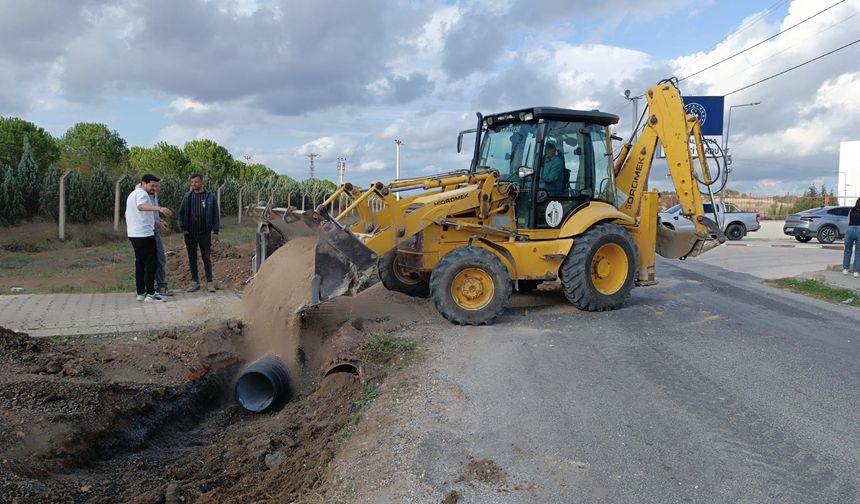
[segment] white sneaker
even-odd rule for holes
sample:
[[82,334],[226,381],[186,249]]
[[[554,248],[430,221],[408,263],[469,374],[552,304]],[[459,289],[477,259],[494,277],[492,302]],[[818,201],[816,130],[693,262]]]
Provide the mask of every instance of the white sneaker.
[[146,294],[138,294],[136,297],[136,301],[144,301],[146,297]]
[[848,275],[848,269],[843,269],[842,272],[843,275]]
[[854,272],[853,275],[854,278],[856,278],[860,277],[860,273],[856,272]]
[[157,293],[149,295],[149,293],[144,300],[144,302],[165,302],[165,299],[159,294]]

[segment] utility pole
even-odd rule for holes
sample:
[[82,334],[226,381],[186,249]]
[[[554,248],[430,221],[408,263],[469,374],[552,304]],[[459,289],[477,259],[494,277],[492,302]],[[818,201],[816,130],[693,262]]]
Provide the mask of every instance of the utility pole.
[[309,153],[309,154],[304,155],[310,159],[310,164],[309,168],[310,170],[310,174],[309,178],[314,178],[314,158],[318,157],[321,155],[314,153]]
[[395,177],[395,181],[400,180],[400,161],[401,145],[405,145],[400,139],[395,139],[394,141],[396,145],[396,156]]
[[[395,175],[395,181],[400,180],[400,168],[401,150],[401,146],[405,144],[399,139],[395,139],[394,141],[396,145],[396,152]],[[400,194],[398,191],[395,195],[396,199],[400,200]]]
[[341,185],[344,183],[345,169],[345,158],[339,157],[337,160],[337,168],[338,184]]

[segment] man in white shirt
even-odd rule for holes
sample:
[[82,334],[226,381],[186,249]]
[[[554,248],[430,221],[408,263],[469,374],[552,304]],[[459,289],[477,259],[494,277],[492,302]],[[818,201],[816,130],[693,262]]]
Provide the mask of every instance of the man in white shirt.
[[135,276],[137,300],[148,302],[156,302],[165,300],[155,290],[154,282],[157,258],[156,253],[155,224],[157,214],[161,213],[167,217],[173,214],[169,208],[153,205],[150,200],[150,192],[154,192],[156,186],[161,180],[152,174],[144,174],[141,180],[141,184],[127,197],[125,214],[127,226],[127,234],[133,246],[135,254]]

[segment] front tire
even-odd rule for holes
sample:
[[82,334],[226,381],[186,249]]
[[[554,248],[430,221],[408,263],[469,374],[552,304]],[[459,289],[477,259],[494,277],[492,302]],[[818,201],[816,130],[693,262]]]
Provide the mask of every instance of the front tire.
[[817,234],[817,240],[822,244],[830,244],[834,242],[837,238],[838,232],[836,228],[828,225],[820,228]]
[[732,241],[736,241],[740,240],[744,237],[746,233],[746,229],[742,224],[736,223],[731,223],[726,229],[725,234],[728,240]]
[[509,302],[512,291],[512,282],[507,269],[496,255],[485,249],[477,247],[462,247],[454,250],[443,256],[432,272],[430,279],[430,292],[436,308],[447,320],[459,325],[480,325],[489,324],[503,312]]
[[605,311],[620,308],[628,298],[634,285],[637,261],[635,244],[628,232],[618,225],[609,223],[601,223],[595,225],[574,241],[573,247],[561,266],[560,276],[565,296],[572,304],[585,311]]
[[417,273],[404,269],[399,262],[399,255],[396,249],[395,249],[383,255],[379,258],[378,267],[380,279],[384,286],[389,290],[402,293],[412,297],[419,297],[426,298],[430,292],[429,284]]
[[805,243],[811,241],[812,237],[808,236],[802,236],[796,235],[795,238],[798,242]]

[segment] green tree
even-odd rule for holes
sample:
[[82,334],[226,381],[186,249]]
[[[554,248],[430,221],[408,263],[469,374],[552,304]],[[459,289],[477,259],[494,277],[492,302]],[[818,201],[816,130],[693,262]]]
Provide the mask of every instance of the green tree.
[[59,214],[59,185],[60,173],[56,165],[51,164],[47,170],[42,187],[42,191],[40,199],[40,213],[43,217],[52,218],[57,221]]
[[188,180],[193,171],[191,164],[188,157],[183,150],[176,146],[163,142],[159,142],[153,148],[139,147],[131,147],[129,161],[130,168],[140,174],[149,173],[162,177],[169,177],[179,180]]
[[190,163],[191,170],[203,174],[210,182],[210,188],[221,184],[230,178],[239,178],[238,168],[232,157],[226,148],[209,139],[201,139],[188,142],[184,145],[183,150]]
[[112,184],[106,169],[103,165],[99,165],[93,172],[90,183],[90,188],[88,200],[90,217],[94,220],[102,220],[110,218],[113,210],[113,197]]
[[16,182],[20,187],[20,191],[23,198],[24,214],[24,219],[31,220],[38,213],[42,179],[39,167],[33,157],[31,145],[28,138],[25,136],[22,156],[20,160],[15,174]]
[[60,149],[58,141],[49,133],[29,121],[14,117],[0,117],[0,161],[10,166],[16,166],[22,157],[25,138],[29,139],[32,149],[32,155],[38,166],[45,167],[57,161],[60,156]]
[[127,164],[129,153],[126,141],[115,131],[110,130],[106,125],[99,123],[81,123],[76,124],[67,131],[61,139],[61,147],[64,160],[68,168],[88,171],[99,165],[103,165],[109,170],[116,172]]
[[85,180],[80,171],[72,171],[66,179],[66,205],[67,213],[70,222],[87,223],[91,221],[90,205],[88,204],[89,192]]
[[17,172],[7,165],[0,163],[4,172],[2,186],[0,190],[2,194],[3,205],[1,208],[3,221],[8,224],[15,224],[26,216],[26,210],[24,200],[24,195],[16,176]]

